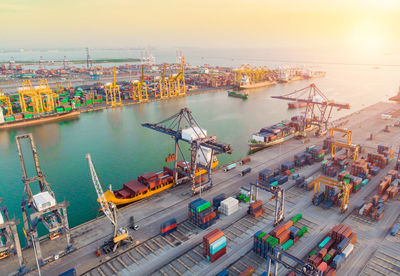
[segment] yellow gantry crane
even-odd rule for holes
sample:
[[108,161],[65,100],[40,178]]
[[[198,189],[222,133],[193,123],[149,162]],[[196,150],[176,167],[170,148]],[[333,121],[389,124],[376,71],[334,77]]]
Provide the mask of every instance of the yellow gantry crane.
[[243,78],[246,77],[248,78],[250,83],[256,83],[262,81],[268,80],[268,78],[272,75],[272,71],[271,71],[266,68],[261,67],[255,68],[257,67],[252,67],[248,64],[246,65],[241,65],[241,67],[235,70],[234,71],[234,85],[239,86]]
[[336,152],[336,148],[339,147],[345,148],[349,150],[347,153],[348,157],[352,157],[353,161],[355,161],[358,157],[359,150],[359,146],[357,145],[351,144],[352,140],[352,131],[350,130],[338,128],[331,128],[329,131],[329,136],[333,136],[335,131],[336,132],[344,133],[343,137],[347,137],[347,143],[341,142],[335,142],[332,144],[331,151],[331,159],[333,160],[335,157]]
[[18,92],[19,94],[19,98],[22,112],[26,112],[27,110],[27,105],[25,99],[27,97],[31,98],[32,107],[34,113],[38,114],[42,112],[43,112],[43,103],[41,95],[34,89],[30,81],[29,80],[25,80],[22,85]]
[[180,59],[181,64],[180,65],[180,69],[178,73],[168,78],[168,91],[169,97],[181,96],[186,95],[186,87],[184,74],[185,58],[183,55]]
[[112,107],[121,105],[121,96],[120,92],[119,85],[116,84],[116,68],[114,65],[113,72],[113,79],[112,83],[109,83],[104,86],[104,88],[106,96],[106,104],[111,104]]
[[139,80],[133,81],[131,82],[132,88],[132,99],[135,100],[140,103],[141,102],[147,102],[148,100],[147,85],[145,81],[144,80],[144,65],[142,65],[141,68],[141,74]]
[[53,91],[48,84],[47,80],[44,79],[40,81],[39,86],[35,88],[36,93],[40,96],[42,100],[43,110],[46,112],[50,112],[55,110],[55,108],[58,104],[57,99],[58,101],[58,94]]
[[168,82],[168,81],[166,77],[166,63],[164,63],[163,66],[163,70],[161,76],[162,77],[158,79],[159,83],[159,94],[155,93],[157,94],[155,96],[161,99],[166,99],[170,97]]
[[344,136],[342,137],[347,137],[347,144],[350,145],[352,140],[352,131],[350,130],[338,128],[331,128],[329,131],[329,136],[334,136],[334,132],[339,132],[344,133]]
[[12,107],[10,99],[7,95],[6,96],[1,88],[0,91],[0,103],[1,101],[6,108],[7,109],[7,113],[6,116],[10,116],[13,115]]
[[342,191],[342,197],[343,197],[341,205],[341,213],[345,213],[348,208],[348,205],[350,193],[350,189],[349,185],[348,180],[345,179],[345,181],[341,182],[333,180],[329,178],[322,176],[320,176],[314,180],[314,186],[313,199],[315,195],[315,194],[319,192],[320,186],[322,183],[326,186],[333,187],[338,189]]

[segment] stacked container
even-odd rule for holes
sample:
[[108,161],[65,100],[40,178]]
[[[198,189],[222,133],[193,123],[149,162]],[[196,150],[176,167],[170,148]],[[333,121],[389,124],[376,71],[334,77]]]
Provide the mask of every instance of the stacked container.
[[176,230],[177,228],[177,224],[176,219],[171,219],[161,224],[160,231],[162,236],[166,236],[165,235],[170,233]]
[[261,200],[257,200],[249,205],[248,215],[249,214],[256,218],[263,214],[264,213],[263,202]]
[[214,262],[217,260],[226,253],[226,242],[227,240],[223,233],[220,229],[215,229],[203,237],[203,256],[208,260],[212,262]]
[[189,219],[192,223],[198,226],[203,229],[205,229],[214,224],[217,218],[217,213],[211,208],[211,204],[203,199],[199,198],[189,203],[188,207],[188,211]]
[[219,212],[227,216],[228,216],[236,212],[239,208],[239,201],[236,199],[232,197],[230,197],[226,199],[222,201],[221,200],[220,206],[218,209]]

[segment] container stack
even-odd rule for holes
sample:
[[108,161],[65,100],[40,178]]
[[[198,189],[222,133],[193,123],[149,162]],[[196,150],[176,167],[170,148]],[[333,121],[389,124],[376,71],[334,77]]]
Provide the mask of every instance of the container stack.
[[228,216],[236,212],[239,208],[239,201],[236,199],[232,197],[230,197],[222,201],[221,202],[220,206],[218,209],[219,212],[227,216]]
[[285,175],[289,175],[294,172],[294,169],[295,165],[293,161],[288,161],[281,164],[281,172],[285,174]]
[[389,159],[389,162],[391,162],[394,156],[394,152],[391,145],[385,144],[379,144],[377,150],[379,154],[383,154],[385,157]]
[[328,151],[329,153],[331,150],[332,146],[334,142],[334,137],[332,136],[328,136],[327,138],[323,140],[323,149]]
[[313,145],[306,148],[306,151],[311,154],[314,161],[319,162],[323,161],[324,160],[325,152],[321,147],[314,145]]
[[166,236],[165,235],[170,233],[176,230],[177,228],[177,224],[176,219],[171,219],[161,224],[160,231],[162,236]]
[[354,233],[352,228],[344,224],[340,224],[333,227],[326,237],[319,243],[318,247],[311,251],[307,262],[315,266],[326,275],[335,275],[337,271],[345,261],[349,257],[353,250],[357,237],[356,233]]
[[334,165],[334,163],[335,162],[326,160],[322,162],[321,163],[323,174],[329,177],[333,177],[332,178],[336,177],[337,173],[337,170]]
[[276,246],[281,246],[283,250],[287,250],[301,238],[307,231],[307,227],[299,228],[295,226],[295,223],[299,221],[302,217],[302,214],[298,214],[285,223],[277,227],[268,234],[262,231],[261,230],[254,234],[253,239],[253,251],[257,254],[265,258],[267,257],[268,253],[273,253],[273,248]]
[[213,200],[213,204],[214,208],[216,208],[220,207],[222,201],[226,199],[226,195],[223,193],[221,194],[220,194],[214,197]]
[[357,159],[352,165],[351,172],[352,175],[360,177],[364,179],[367,178],[367,177],[369,173],[368,164],[367,160],[360,158],[361,159]]
[[294,163],[296,167],[301,167],[307,164],[307,154],[306,152],[303,152],[299,153],[295,155],[294,156]]
[[389,159],[382,154],[370,153],[368,153],[367,157],[367,161],[371,163],[371,167],[377,167],[381,169],[385,168],[389,162]]
[[217,213],[211,208],[211,204],[203,199],[199,198],[189,203],[188,208],[189,221],[198,226],[202,229],[205,229],[214,224],[217,218]]
[[223,233],[220,229],[215,229],[209,233],[204,236],[203,237],[203,256],[208,260],[211,262],[214,262],[224,255],[226,254],[226,244],[227,240]]
[[249,214],[255,218],[259,217],[260,216],[264,213],[265,209],[263,207],[263,202],[261,200],[257,200],[249,205],[249,207],[248,214]]

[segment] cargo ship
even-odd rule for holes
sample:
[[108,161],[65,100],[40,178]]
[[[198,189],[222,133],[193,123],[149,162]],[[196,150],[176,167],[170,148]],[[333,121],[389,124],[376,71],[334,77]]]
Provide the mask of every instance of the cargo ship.
[[2,113],[0,116],[0,129],[7,129],[31,126],[54,121],[60,121],[76,119],[80,116],[80,111],[76,110],[70,110],[68,111],[57,112],[51,113],[45,113],[36,115],[32,114],[27,114],[23,115],[21,114],[17,114],[12,117],[3,118]]
[[307,103],[303,102],[289,102],[288,105],[288,109],[293,109],[302,108],[307,106]]
[[[249,144],[250,150],[252,151],[264,148],[278,144],[293,138],[302,134],[301,130],[303,122],[303,116],[293,116],[290,121],[283,121],[277,124],[267,127],[262,128],[259,132],[253,134],[250,139]],[[311,125],[309,120],[306,121],[305,131],[309,132],[317,128],[315,126]]]
[[235,90],[231,90],[233,91],[228,91],[228,96],[244,99],[248,99],[248,93],[246,92],[242,92]]
[[250,78],[248,76],[244,76],[241,80],[239,86],[236,88],[241,89],[245,89],[258,88],[267,86],[271,85],[276,84],[276,81],[274,79],[270,78],[270,79],[258,82],[250,82]]
[[[118,206],[122,206],[151,196],[173,187],[175,185],[173,168],[164,167],[160,172],[149,172],[139,176],[135,179],[124,183],[122,189],[116,191],[108,190],[103,193],[107,202],[111,202]],[[183,161],[177,162],[178,172],[178,182],[184,179],[184,175],[179,173],[179,171],[188,171],[190,164]],[[203,169],[198,169],[196,172],[196,182],[204,181],[207,171]],[[218,161],[215,156],[211,168],[213,169],[218,166]]]

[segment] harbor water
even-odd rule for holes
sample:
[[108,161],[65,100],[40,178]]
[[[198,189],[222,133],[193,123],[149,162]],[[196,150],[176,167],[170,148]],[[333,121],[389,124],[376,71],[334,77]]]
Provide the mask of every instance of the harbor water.
[[[312,80],[304,80],[286,84],[279,84],[269,87],[250,90],[248,100],[228,97],[226,91],[191,96],[187,97],[81,114],[80,119],[72,121],[52,123],[23,129],[0,131],[0,196],[7,206],[12,217],[21,218],[20,203],[24,189],[21,170],[15,142],[15,135],[29,132],[33,134],[38,151],[41,168],[55,193],[57,201],[67,200],[70,204],[68,208],[69,222],[71,227],[85,222],[98,216],[98,205],[94,188],[92,184],[85,154],[90,152],[104,191],[111,185],[114,190],[120,189],[123,183],[132,179],[145,172],[160,170],[165,164],[165,157],[173,151],[173,140],[169,136],[144,128],[140,124],[144,122],[158,122],[176,113],[183,107],[188,107],[201,126],[221,141],[231,144],[234,151],[232,155],[218,155],[221,164],[225,164],[245,156],[248,151],[247,143],[251,134],[264,127],[300,114],[301,110],[288,110],[286,101],[271,99],[271,95],[282,95],[304,87],[313,82],[330,98],[336,101],[350,103],[351,110],[334,111],[334,117],[343,116],[379,101],[384,101],[398,91],[400,66],[384,66],[376,67],[368,65],[325,65],[319,65],[318,69],[326,71],[326,77]],[[33,168],[32,159],[28,159],[27,166]],[[28,147],[24,144],[24,151],[28,157]],[[29,169],[31,176],[34,169]]]

